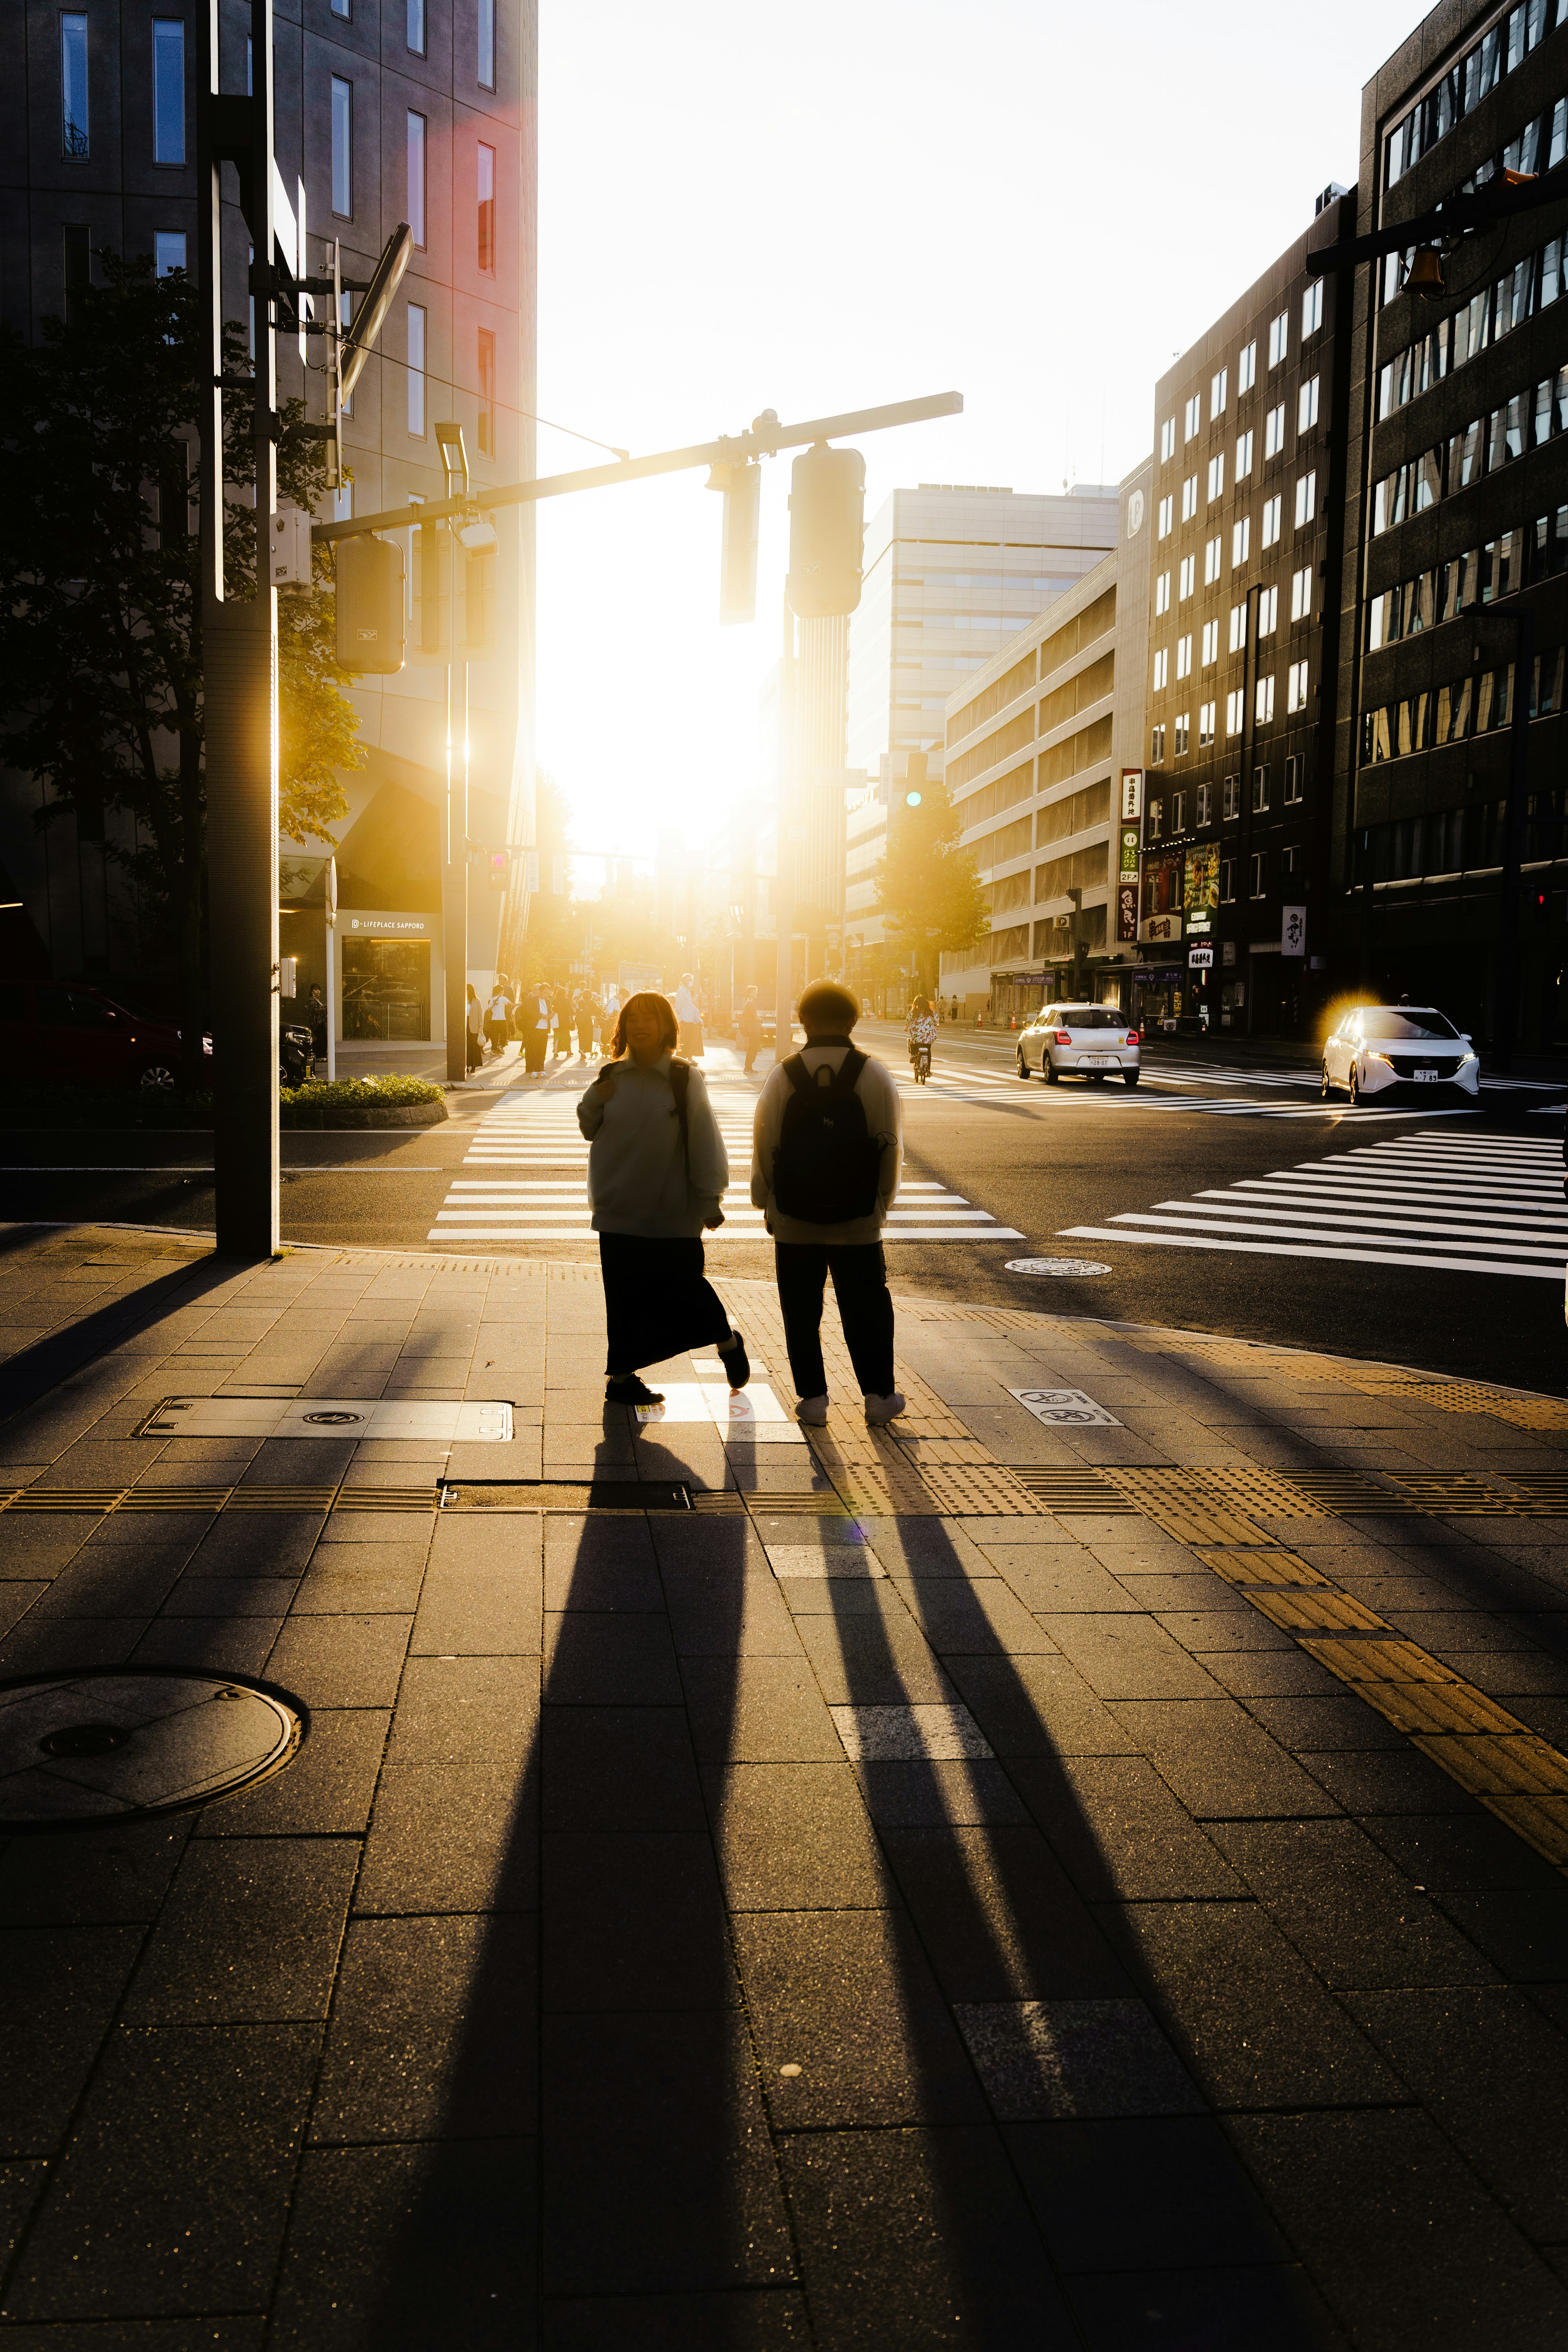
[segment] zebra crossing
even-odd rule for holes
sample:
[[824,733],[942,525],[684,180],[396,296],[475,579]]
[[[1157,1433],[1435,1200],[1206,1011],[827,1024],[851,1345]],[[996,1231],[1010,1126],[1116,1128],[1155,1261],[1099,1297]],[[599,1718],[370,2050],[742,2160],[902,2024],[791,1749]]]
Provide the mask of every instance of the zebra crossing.
[[[575,1092],[509,1093],[482,1119],[462,1163],[465,1173],[453,1179],[427,1239],[439,1242],[506,1241],[531,1243],[595,1241],[586,1193],[588,1146],[576,1123]],[[883,1231],[884,1243],[1017,1242],[1026,1236],[946,1187],[933,1181],[906,1181]],[[703,1237],[712,1243],[766,1240],[763,1213],[750,1202],[749,1182],[754,1094],[716,1084],[709,1091],[731,1170],[738,1175],[723,1194],[724,1223]]]
[[1563,1284],[1568,1257],[1568,1208],[1563,1199],[1561,1148],[1553,1141],[1436,1130],[1387,1138],[1356,1149],[1110,1217],[1105,1223],[1063,1228],[1063,1237],[1169,1248],[1227,1252],[1495,1275]]

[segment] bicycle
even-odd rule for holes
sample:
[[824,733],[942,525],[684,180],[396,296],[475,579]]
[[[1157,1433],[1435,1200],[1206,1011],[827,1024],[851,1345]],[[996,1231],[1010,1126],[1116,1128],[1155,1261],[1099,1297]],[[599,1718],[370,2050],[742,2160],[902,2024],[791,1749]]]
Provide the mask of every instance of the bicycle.
[[911,1059],[916,1083],[923,1086],[929,1079],[931,1069],[931,1046],[928,1041],[916,1042],[911,1050]]

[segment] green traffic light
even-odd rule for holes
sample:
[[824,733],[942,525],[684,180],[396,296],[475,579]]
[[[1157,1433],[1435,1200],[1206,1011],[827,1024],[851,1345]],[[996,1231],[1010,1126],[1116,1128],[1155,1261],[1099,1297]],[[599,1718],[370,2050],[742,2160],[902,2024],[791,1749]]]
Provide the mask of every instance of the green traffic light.
[[906,793],[906,804],[910,807],[919,807],[921,803],[922,796],[920,792],[916,791]]

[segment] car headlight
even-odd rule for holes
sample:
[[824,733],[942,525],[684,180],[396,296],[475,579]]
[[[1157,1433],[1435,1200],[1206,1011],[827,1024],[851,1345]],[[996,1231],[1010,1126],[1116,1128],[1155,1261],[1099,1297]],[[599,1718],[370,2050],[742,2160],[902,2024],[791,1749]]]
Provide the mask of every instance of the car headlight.
[[204,1053],[209,1055],[213,1052],[213,1042],[210,1034],[204,1034],[202,1040],[202,1045]]
[[1478,1057],[1473,1051],[1467,1050],[1461,1057],[1460,1066],[1477,1061]]
[[1382,1054],[1369,1051],[1364,1054],[1363,1058],[1369,1062],[1377,1062],[1387,1067],[1393,1067],[1390,1057]]

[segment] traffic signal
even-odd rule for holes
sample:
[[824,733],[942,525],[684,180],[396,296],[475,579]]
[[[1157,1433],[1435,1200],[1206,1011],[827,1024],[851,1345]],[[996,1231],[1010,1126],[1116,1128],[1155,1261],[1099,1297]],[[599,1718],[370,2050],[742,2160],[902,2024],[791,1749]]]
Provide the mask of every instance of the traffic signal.
[[508,886],[510,871],[510,853],[505,849],[490,850],[488,858],[489,881],[490,888],[504,891]]
[[355,674],[391,676],[404,667],[404,561],[401,547],[371,533],[342,540],[336,544],[336,645],[338,660]]
[[723,492],[723,510],[720,608],[720,625],[750,623],[754,619],[760,500],[761,467],[755,463],[712,466],[707,488]]
[[804,619],[852,614],[860,602],[863,561],[865,463],[861,453],[817,443],[793,462],[790,501],[790,557],[786,593],[792,611]]

